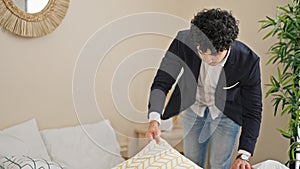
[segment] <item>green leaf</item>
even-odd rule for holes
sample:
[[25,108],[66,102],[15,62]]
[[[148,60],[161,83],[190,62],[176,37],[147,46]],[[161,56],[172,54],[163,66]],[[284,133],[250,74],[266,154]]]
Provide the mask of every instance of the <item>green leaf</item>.
[[295,159],[295,150],[296,150],[300,147],[300,143],[298,142],[293,142],[289,147],[289,154],[290,160],[294,161]]
[[293,27],[293,22],[289,22],[285,24],[284,31],[289,32],[293,30],[294,26]]
[[293,5],[292,7],[291,4],[288,4],[289,9],[289,13],[294,13]]
[[267,97],[271,94],[277,92],[278,92],[279,88],[278,90],[278,87],[275,86],[271,88],[267,91],[266,96]]
[[298,36],[295,36],[288,32],[284,32],[284,35],[289,39],[293,41],[296,41],[296,37]]
[[274,116],[278,115],[277,114],[278,109],[278,105],[279,105],[281,100],[279,99],[277,99],[273,105],[275,105],[274,110]]
[[265,17],[269,20],[269,21],[275,25],[276,24],[275,20],[271,18],[268,16]]
[[291,161],[292,160],[295,160],[295,154],[294,150],[296,150],[294,148],[290,148],[289,152],[290,156]]
[[288,90],[292,88],[293,84],[289,84],[285,86],[284,85],[283,90]]
[[275,29],[272,30],[263,37],[263,40],[267,39],[269,37],[273,34],[274,30]]
[[261,22],[262,24],[260,29],[258,30],[260,31],[267,28],[271,26],[273,26],[273,25],[270,21],[266,20],[263,22]]
[[282,84],[282,77],[279,67],[277,68],[278,74],[279,83]]
[[284,67],[283,74],[285,74],[289,68],[290,68],[292,63],[290,62],[288,62]]
[[269,86],[269,87],[273,85],[271,84],[264,84],[265,86]]
[[272,36],[276,35],[277,32],[281,30],[280,26],[278,25],[276,25],[273,30]]
[[282,116],[287,112],[290,111],[293,107],[294,106],[290,105],[284,109],[281,113],[281,117]]
[[295,76],[292,76],[288,78],[283,82],[283,86],[285,86],[289,84],[293,84],[293,82],[295,78]]
[[264,23],[268,23],[270,21],[266,20],[260,20],[257,22]]
[[279,131],[282,135],[283,136],[286,138],[290,139],[291,138],[291,134],[283,130],[279,129],[276,130]]
[[280,87],[280,83],[278,82],[274,76],[271,76],[271,81],[273,85],[274,86],[279,88]]
[[266,64],[267,65],[271,63],[269,62],[271,62],[279,56],[275,55],[271,57]]
[[287,13],[289,13],[289,11],[284,7],[279,7],[277,8]]

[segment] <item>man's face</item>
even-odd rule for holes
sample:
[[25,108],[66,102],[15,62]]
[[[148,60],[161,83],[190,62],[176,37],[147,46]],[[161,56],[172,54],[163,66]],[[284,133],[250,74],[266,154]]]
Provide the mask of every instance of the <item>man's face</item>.
[[200,46],[198,44],[197,49],[198,53],[203,62],[204,62],[211,66],[215,66],[219,64],[219,63],[223,61],[223,60],[226,56],[227,54],[227,50],[225,50],[221,52],[217,53],[217,55],[213,55],[212,56],[211,51],[212,50],[208,49],[207,50],[205,53],[200,50]]

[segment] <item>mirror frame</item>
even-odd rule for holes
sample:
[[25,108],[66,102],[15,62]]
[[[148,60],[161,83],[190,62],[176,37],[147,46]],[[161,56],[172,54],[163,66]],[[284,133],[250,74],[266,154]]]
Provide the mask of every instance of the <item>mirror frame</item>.
[[27,13],[16,6],[12,0],[0,0],[0,25],[5,29],[17,35],[24,37],[40,37],[48,34],[53,31],[58,27],[65,16],[69,5],[69,0],[50,0],[46,6],[43,10],[37,13]]

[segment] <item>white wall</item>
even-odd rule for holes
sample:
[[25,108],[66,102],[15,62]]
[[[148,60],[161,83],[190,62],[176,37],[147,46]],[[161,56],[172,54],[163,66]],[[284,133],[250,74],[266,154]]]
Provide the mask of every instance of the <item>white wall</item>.
[[[179,16],[188,22],[198,10],[205,8],[216,7],[232,10],[233,14],[240,20],[240,34],[239,39],[245,42],[254,49],[261,59],[263,83],[267,83],[270,75],[274,70],[273,66],[265,66],[268,55],[266,55],[268,47],[275,41],[271,40],[262,41],[265,32],[257,32],[260,26],[257,20],[264,19],[266,15],[274,16],[276,6],[286,4],[288,1],[272,0],[235,1],[231,0],[224,1],[212,0],[205,0],[201,1],[191,0],[187,2],[176,0],[167,0],[163,1],[155,0],[150,1],[142,0],[132,0],[128,1],[116,0],[108,1],[90,0],[88,1],[71,1],[67,15],[60,26],[52,33],[44,37],[33,39],[20,38],[4,31],[0,32],[0,44],[1,48],[0,65],[0,76],[1,80],[0,87],[0,128],[4,128],[33,117],[37,119],[41,129],[60,127],[79,124],[74,107],[72,95],[72,83],[73,73],[80,51],[91,35],[101,27],[123,16],[141,12],[161,12]],[[117,44],[107,54],[97,70],[95,78],[95,91],[97,102],[105,118],[110,119],[117,132],[121,133],[127,136],[134,136],[134,128],[146,126],[146,124],[135,123],[121,116],[114,105],[111,94],[112,76],[122,60],[134,52],[143,49],[155,48],[165,50],[171,41],[171,37],[146,34],[129,38]],[[275,129],[285,127],[287,118],[273,117],[273,109],[269,98],[264,100],[263,120],[261,132],[253,161],[255,163],[267,159],[274,159],[283,162],[287,159],[288,140],[283,139]],[[155,71],[151,69],[139,73],[132,81],[129,90],[129,97],[135,108],[144,112],[146,117],[147,98],[152,79]],[[99,114],[94,114],[86,111],[83,121],[90,122],[100,119]],[[264,94],[267,87],[263,86]],[[121,32],[125,27],[120,27]],[[96,44],[101,48],[101,44]]]

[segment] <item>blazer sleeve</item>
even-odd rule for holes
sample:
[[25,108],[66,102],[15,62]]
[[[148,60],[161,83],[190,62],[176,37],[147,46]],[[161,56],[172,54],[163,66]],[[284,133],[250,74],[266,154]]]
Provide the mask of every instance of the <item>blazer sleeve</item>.
[[177,37],[173,40],[161,62],[160,65],[153,82],[151,88],[148,106],[148,117],[150,112],[158,112],[161,116],[164,107],[166,95],[167,95],[172,86],[175,82],[180,72],[182,67],[180,59],[180,52],[179,47],[180,43],[178,39],[178,34]]
[[[262,108],[262,98],[261,85],[260,64],[259,65],[260,60],[258,56],[246,78],[247,79],[241,88],[241,92],[242,114],[242,130],[239,143],[239,149],[245,150],[249,152],[253,155],[254,150],[257,139],[259,135],[261,121],[262,115],[261,116]],[[251,54],[255,55],[253,52]]]

